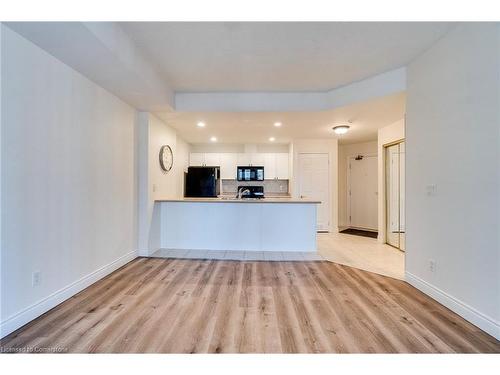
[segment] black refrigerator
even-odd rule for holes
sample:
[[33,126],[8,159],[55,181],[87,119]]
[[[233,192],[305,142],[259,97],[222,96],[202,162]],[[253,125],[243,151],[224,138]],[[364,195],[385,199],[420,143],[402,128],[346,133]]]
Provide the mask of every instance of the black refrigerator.
[[220,167],[189,167],[185,177],[185,197],[217,197],[220,193]]

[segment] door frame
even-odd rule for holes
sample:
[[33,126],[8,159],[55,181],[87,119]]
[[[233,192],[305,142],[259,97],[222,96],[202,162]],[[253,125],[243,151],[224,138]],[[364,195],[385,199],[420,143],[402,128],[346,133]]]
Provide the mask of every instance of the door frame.
[[301,186],[302,182],[301,177],[300,159],[301,155],[326,155],[328,162],[328,174],[327,178],[328,184],[328,224],[326,230],[316,231],[319,232],[331,232],[332,221],[333,213],[331,204],[332,202],[332,183],[331,178],[332,176],[330,168],[331,167],[330,152],[297,152],[297,163],[298,185],[297,183],[298,189],[297,196],[301,197]]
[[[400,248],[395,246],[388,243],[387,234],[388,225],[387,204],[387,186],[386,182],[387,178],[386,167],[387,160],[386,153],[387,155],[386,149],[391,146],[397,145],[406,141],[406,138],[402,138],[395,141],[390,142],[382,145],[382,175],[383,195],[384,193],[383,200],[384,204],[383,205],[382,212],[384,227],[383,239],[383,243],[401,251],[404,252],[406,251],[400,249]],[[405,172],[406,170],[406,157],[405,159]],[[406,178],[406,172],[405,174],[405,180]],[[406,199],[406,193],[405,196]],[[405,268],[406,271],[406,265]]]
[[[347,158],[347,164],[346,169],[347,167],[346,196],[346,204],[347,208],[346,212],[348,221],[349,223],[348,228],[359,229],[369,231],[378,232],[378,211],[377,214],[377,229],[372,229],[356,227],[352,226],[350,218],[351,216],[351,197],[350,193],[351,189],[351,173],[350,164],[351,160],[359,155],[370,157],[375,157],[377,161],[378,153],[356,153],[358,154],[348,155]],[[378,178],[378,162],[377,164],[377,180]],[[377,196],[377,209],[378,207],[378,195]],[[377,183],[377,191],[378,189],[378,181]],[[378,194],[378,190],[377,193]]]

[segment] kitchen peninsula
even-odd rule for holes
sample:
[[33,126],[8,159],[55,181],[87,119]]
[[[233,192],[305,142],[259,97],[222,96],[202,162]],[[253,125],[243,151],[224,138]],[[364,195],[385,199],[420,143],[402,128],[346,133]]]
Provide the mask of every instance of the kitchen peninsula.
[[285,198],[245,199],[223,198],[182,198],[180,199],[160,199],[155,201],[156,208],[159,212],[159,223],[161,248],[174,249],[211,250],[279,251],[316,252],[316,206],[321,202],[312,200]]

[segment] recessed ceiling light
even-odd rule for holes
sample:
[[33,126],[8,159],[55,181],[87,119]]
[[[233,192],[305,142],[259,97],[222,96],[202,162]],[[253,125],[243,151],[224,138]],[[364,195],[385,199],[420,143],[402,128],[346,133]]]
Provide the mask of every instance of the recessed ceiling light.
[[270,142],[274,142],[275,141],[275,137],[270,137],[269,140]]
[[197,126],[201,128],[204,128],[206,124],[203,122],[201,121],[197,123]]
[[282,125],[282,123],[280,122],[275,122],[274,125],[276,127],[281,127]]
[[341,135],[347,133],[350,127],[347,125],[340,125],[332,128],[335,133]]
[[212,142],[216,142],[217,141],[217,137],[213,136],[210,138],[211,143]]

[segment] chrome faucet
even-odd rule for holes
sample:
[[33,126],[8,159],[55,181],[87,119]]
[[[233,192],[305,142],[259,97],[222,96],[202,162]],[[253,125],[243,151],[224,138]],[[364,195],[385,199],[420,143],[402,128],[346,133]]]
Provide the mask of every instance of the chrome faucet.
[[242,199],[243,194],[250,194],[250,190],[248,188],[240,187],[238,190],[236,198],[238,199]]

